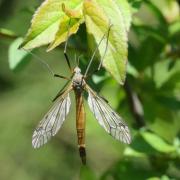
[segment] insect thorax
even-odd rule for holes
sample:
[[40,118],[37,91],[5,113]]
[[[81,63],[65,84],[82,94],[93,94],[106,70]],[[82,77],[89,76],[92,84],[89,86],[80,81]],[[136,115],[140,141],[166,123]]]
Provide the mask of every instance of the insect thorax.
[[82,76],[81,72],[76,72],[73,77],[72,80],[73,88],[76,90],[83,90],[85,85],[85,80],[84,82],[83,75]]

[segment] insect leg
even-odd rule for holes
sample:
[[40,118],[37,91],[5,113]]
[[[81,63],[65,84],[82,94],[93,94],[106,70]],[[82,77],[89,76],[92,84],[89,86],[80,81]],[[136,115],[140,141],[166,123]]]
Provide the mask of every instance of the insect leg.
[[67,81],[60,91],[59,91],[53,100],[52,99],[53,102],[60,96],[64,93],[65,89],[69,83],[70,81],[71,80]]
[[84,75],[84,77],[85,79],[90,76],[93,76],[91,75],[99,71],[101,67],[105,56],[107,51],[108,43],[109,36],[110,30],[112,26],[112,25],[111,23],[108,29],[107,36],[106,45],[105,49],[104,54],[101,59],[99,64],[98,68],[91,73],[92,74],[87,75],[89,69],[93,59],[98,48],[100,44],[104,38],[106,34],[104,34],[96,48],[93,54],[89,64]]
[[70,80],[69,78],[58,74],[54,74],[54,77],[58,77],[63,79]]
[[66,51],[67,51],[67,47],[69,36],[70,31],[69,28],[71,21],[71,20],[70,18],[68,25],[68,29],[67,38],[65,43],[64,54],[66,60],[69,68],[72,73],[72,67],[71,69],[70,61],[68,55]]
[[57,77],[64,79],[70,80],[70,79],[64,76],[57,74],[54,73],[54,72],[48,63],[47,63],[42,59],[38,56],[29,50],[24,50],[27,51],[30,55],[31,53],[32,57],[34,57],[37,61],[38,59],[38,63],[39,61],[43,66],[44,64],[45,69],[46,67],[48,71],[49,71],[52,76]]

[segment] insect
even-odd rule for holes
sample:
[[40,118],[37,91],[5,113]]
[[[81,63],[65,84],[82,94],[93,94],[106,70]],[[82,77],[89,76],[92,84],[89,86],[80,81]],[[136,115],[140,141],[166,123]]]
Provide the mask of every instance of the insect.
[[[60,75],[54,75],[54,76],[70,80],[65,86],[57,95],[54,99],[54,104],[39,123],[34,132],[32,138],[32,144],[34,148],[38,148],[42,146],[50,140],[52,136],[55,136],[61,127],[67,116],[70,110],[71,100],[69,95],[72,90],[75,94],[76,104],[76,126],[78,143],[79,153],[83,164],[86,164],[85,136],[85,112],[83,98],[83,94],[85,90],[88,94],[88,104],[90,109],[94,115],[98,122],[105,130],[108,133],[116,139],[125,143],[130,144],[131,140],[130,132],[128,127],[121,117],[113,110],[109,104],[92,89],[86,82],[87,75],[92,61],[100,43],[104,39],[105,35],[104,35],[95,50],[92,56],[88,66],[83,76],[82,72],[79,66],[76,66],[73,70],[71,79]],[[65,58],[67,61],[69,68],[71,69],[69,58],[66,52],[67,43],[69,38],[67,38],[64,51]],[[107,35],[107,39],[106,48],[107,49],[108,40],[109,32],[111,27],[109,27]],[[101,59],[98,69],[99,70],[103,61]]]

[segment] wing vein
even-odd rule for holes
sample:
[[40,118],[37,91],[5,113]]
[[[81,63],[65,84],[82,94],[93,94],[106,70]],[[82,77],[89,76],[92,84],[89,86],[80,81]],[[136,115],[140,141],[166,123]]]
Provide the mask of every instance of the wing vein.
[[100,97],[99,97],[87,84],[86,89],[89,95],[88,96],[88,102],[90,109],[91,110],[101,126],[112,136],[116,139],[117,139],[125,143],[129,143],[128,144],[131,142],[131,138],[130,133],[128,127],[124,122],[120,116],[113,110],[109,104],[108,104]]
[[39,123],[33,134],[32,139],[32,144],[34,148],[38,148],[40,147],[49,141],[51,137],[55,135],[58,131],[62,125],[68,113],[69,113],[71,102],[69,95],[69,93],[72,89],[70,85],[70,89],[69,87],[60,97],[59,96],[52,107],[44,117]]

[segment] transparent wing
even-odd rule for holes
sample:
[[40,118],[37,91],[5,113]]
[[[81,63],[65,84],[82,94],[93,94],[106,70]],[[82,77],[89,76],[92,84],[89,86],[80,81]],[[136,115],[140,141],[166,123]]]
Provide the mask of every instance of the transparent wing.
[[104,99],[100,97],[88,86],[86,88],[88,92],[88,102],[90,109],[91,110],[101,126],[112,136],[116,139],[128,144],[130,144],[131,140],[131,137],[128,126],[124,123],[122,119],[109,105]]
[[69,93],[72,89],[73,88],[69,88],[58,98],[57,99],[54,104],[48,112],[39,123],[33,134],[32,139],[32,145],[34,148],[38,148],[48,142],[48,140],[57,133],[64,121],[68,113],[69,113],[71,102],[69,95]]

